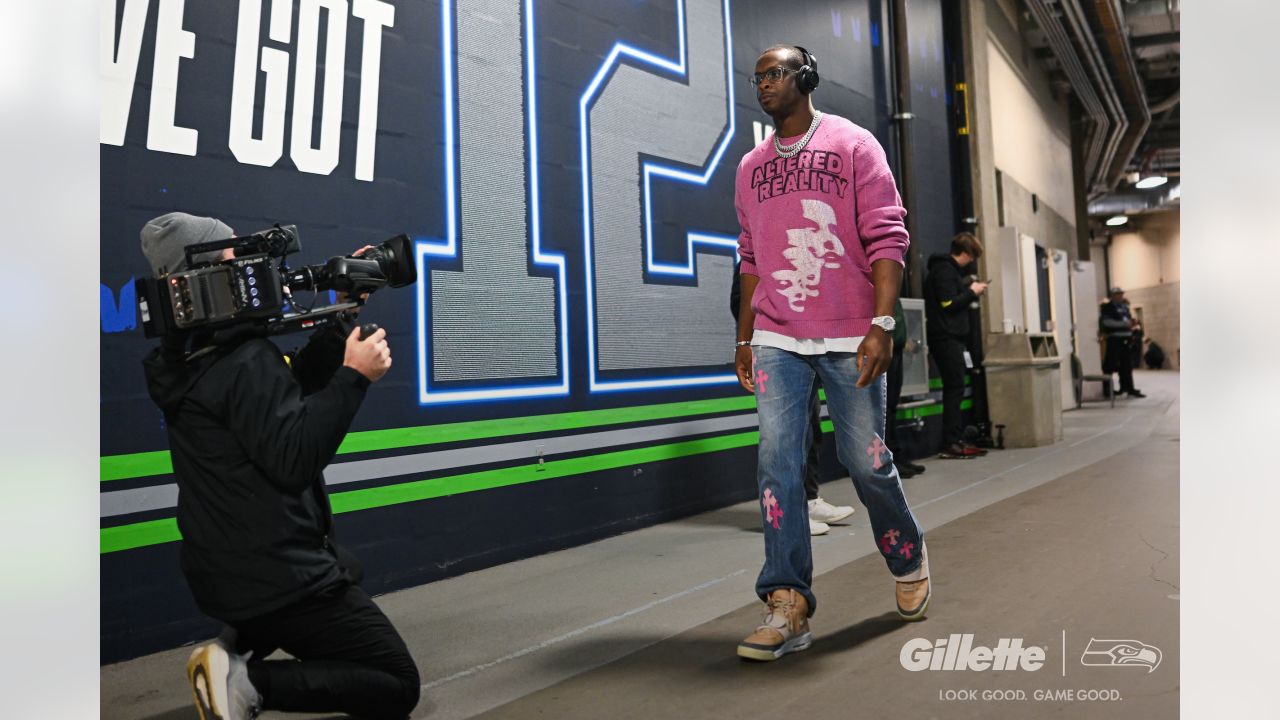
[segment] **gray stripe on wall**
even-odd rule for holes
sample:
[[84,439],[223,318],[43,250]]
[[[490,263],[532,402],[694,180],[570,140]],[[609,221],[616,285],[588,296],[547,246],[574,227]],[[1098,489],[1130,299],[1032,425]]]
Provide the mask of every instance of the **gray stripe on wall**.
[[[663,442],[696,435],[752,428],[758,425],[757,414],[751,413],[730,416],[583,434],[570,435],[449,450],[419,453],[332,464],[325,471],[326,484],[330,486],[415,473],[425,473],[489,463],[536,460],[540,449],[545,458],[562,454],[602,449],[627,444]],[[178,492],[177,484],[171,484],[108,492],[100,494],[100,518],[176,507]]]

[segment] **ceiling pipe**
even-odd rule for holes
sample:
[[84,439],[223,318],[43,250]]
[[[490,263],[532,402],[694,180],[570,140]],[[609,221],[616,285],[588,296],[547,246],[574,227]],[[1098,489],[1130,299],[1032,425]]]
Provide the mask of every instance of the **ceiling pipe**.
[[1180,90],[1174,92],[1171,96],[1150,106],[1150,112],[1152,116],[1165,112],[1171,109],[1180,102]]
[[1148,212],[1164,210],[1180,202],[1180,187],[1178,183],[1169,183],[1168,189],[1158,192],[1135,191],[1110,194],[1088,202],[1088,215],[1095,219],[1121,215],[1134,215]]
[[1135,48],[1147,48],[1178,44],[1180,43],[1180,32],[1174,32],[1153,34],[1134,37],[1130,39],[1131,46]]
[[1118,94],[1127,118],[1126,127],[1106,177],[1107,189],[1113,189],[1119,184],[1151,125],[1152,114],[1146,93],[1129,40],[1129,32],[1125,22],[1123,11],[1116,0],[1093,0],[1092,9],[1096,15],[1098,28],[1104,40],[1104,46],[1117,80]]
[[1130,5],[1126,13],[1131,16],[1169,15],[1172,20],[1173,13],[1180,12],[1180,3],[1173,0],[1140,0],[1134,1],[1126,0],[1125,4]]
[[[1153,119],[1142,141],[1147,149],[1148,157],[1144,158],[1139,170],[1143,172],[1147,171],[1158,172],[1170,167],[1180,168],[1180,147],[1175,130],[1171,135],[1163,130],[1173,114],[1177,104],[1177,93],[1152,107]],[[1157,115],[1155,110],[1161,107],[1166,108]]]
[[1111,169],[1130,124],[1112,79],[1110,71],[1094,39],[1091,27],[1078,0],[1060,0],[1063,14],[1072,30],[1086,66],[1091,71],[1093,79],[1105,102],[1112,124],[1097,171],[1094,175],[1091,189],[1097,195],[1111,190],[1114,185],[1110,180]]
[[1094,179],[1098,176],[1102,155],[1112,124],[1111,119],[1080,62],[1080,58],[1068,33],[1060,21],[1049,0],[1027,0],[1028,6],[1045,35],[1051,49],[1088,117],[1088,141],[1085,153],[1085,174],[1090,188],[1094,187]]
[[[1092,124],[1085,160],[1088,194],[1093,199],[1113,190],[1124,176],[1151,125],[1153,110],[1149,105],[1130,42],[1119,0],[1024,0],[1045,34],[1053,52]],[[1163,112],[1177,103],[1177,97],[1162,100],[1155,112]],[[1164,0],[1162,10],[1169,11],[1169,0]],[[1088,3],[1088,12],[1081,3]],[[1101,46],[1095,37],[1102,37]]]

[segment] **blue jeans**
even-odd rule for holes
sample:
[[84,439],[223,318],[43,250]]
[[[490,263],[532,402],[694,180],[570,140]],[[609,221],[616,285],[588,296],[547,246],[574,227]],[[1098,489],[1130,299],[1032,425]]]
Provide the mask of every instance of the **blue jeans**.
[[891,573],[900,580],[916,580],[928,576],[927,564],[923,564],[924,535],[907,504],[889,449],[884,445],[886,386],[883,375],[864,388],[855,388],[857,379],[856,356],[850,352],[806,356],[767,346],[753,346],[753,372],[760,425],[758,480],[765,540],[765,561],[755,587],[762,600],[775,589],[793,588],[806,597],[811,613],[817,606],[811,589],[813,565],[807,506],[803,484],[806,450],[810,438],[809,399],[816,379],[820,379],[827,394],[827,406],[834,425],[837,457],[849,471],[860,501],[867,509],[876,544]]

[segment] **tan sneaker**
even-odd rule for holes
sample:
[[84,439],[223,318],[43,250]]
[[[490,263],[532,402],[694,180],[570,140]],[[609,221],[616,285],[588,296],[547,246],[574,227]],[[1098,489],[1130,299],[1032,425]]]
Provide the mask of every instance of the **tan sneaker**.
[[931,598],[931,584],[928,578],[913,582],[896,582],[896,593],[897,611],[901,618],[908,621],[915,621],[922,620]]
[[762,661],[773,661],[788,653],[807,649],[812,644],[808,620],[808,608],[806,598],[792,588],[773,590],[766,605],[764,621],[755,631],[738,645],[737,653],[740,658]]

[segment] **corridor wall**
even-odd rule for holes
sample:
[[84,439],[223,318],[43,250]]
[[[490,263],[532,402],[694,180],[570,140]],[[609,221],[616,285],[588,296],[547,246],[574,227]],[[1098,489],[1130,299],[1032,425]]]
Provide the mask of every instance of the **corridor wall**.
[[[382,594],[755,497],[755,400],[738,389],[731,369],[733,329],[727,301],[738,226],[733,205],[734,166],[753,145],[752,122],[767,122],[746,80],[761,49],[778,42],[801,42],[820,57],[823,80],[816,105],[869,128],[891,152],[889,46],[886,3],[866,0],[785,6],[753,0],[404,0],[207,1],[103,0],[101,163],[101,658],[106,663],[210,636],[217,626],[197,612],[178,569],[177,495],[161,413],[147,398],[140,361],[153,343],[142,336],[131,282],[147,270],[137,236],[146,220],[172,210],[217,216],[243,234],[284,222],[298,225],[304,245],[294,264],[315,262],[403,232],[414,238],[421,279],[415,287],[376,293],[363,314],[388,329],[396,365],[369,395],[327,475],[340,539],[365,562],[367,590]],[[941,22],[921,25],[919,63],[941,63]],[[924,112],[940,114],[951,96],[922,71]],[[953,213],[949,203],[919,209],[928,226]],[[284,350],[304,342],[299,334],[277,339]],[[945,122],[920,132],[945,133]]]

